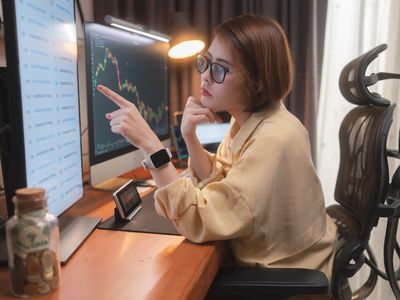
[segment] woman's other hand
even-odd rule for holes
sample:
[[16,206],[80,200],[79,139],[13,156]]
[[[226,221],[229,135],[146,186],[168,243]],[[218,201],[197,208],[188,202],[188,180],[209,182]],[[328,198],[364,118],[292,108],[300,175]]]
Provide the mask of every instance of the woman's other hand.
[[200,100],[192,96],[188,98],[184,111],[182,119],[181,128],[182,135],[185,140],[190,140],[196,136],[196,128],[198,124],[204,123],[208,123],[221,122],[221,118],[215,113],[208,108],[202,106]]
[[151,153],[158,149],[162,148],[162,144],[147,123],[143,118],[135,105],[108,88],[99,84],[97,87],[99,91],[115,103],[120,108],[112,112],[106,114],[106,118],[110,120],[111,132],[120,134],[132,144],[146,153]]

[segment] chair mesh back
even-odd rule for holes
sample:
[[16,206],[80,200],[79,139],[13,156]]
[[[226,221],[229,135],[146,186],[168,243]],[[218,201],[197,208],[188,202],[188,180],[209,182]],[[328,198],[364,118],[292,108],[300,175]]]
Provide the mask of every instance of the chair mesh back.
[[346,115],[341,125],[339,134],[340,146],[340,163],[335,192],[335,200],[352,212],[359,223],[361,230],[360,234],[369,233],[372,227],[376,225],[377,218],[372,211],[378,204],[384,201],[387,192],[388,176],[388,171],[386,155],[386,141],[392,118],[394,106],[387,107],[365,106],[355,108]]

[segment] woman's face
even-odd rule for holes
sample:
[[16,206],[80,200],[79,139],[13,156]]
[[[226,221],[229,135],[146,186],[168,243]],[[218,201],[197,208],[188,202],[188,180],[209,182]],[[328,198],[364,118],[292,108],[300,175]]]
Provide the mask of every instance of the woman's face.
[[210,108],[213,112],[222,111],[227,111],[233,115],[242,112],[247,108],[249,101],[246,97],[243,81],[243,77],[241,73],[239,64],[235,62],[228,48],[217,38],[215,38],[209,48],[205,55],[211,63],[217,63],[229,69],[223,82],[219,84],[213,81],[210,72],[210,65],[207,69],[201,76],[201,102],[204,107]]

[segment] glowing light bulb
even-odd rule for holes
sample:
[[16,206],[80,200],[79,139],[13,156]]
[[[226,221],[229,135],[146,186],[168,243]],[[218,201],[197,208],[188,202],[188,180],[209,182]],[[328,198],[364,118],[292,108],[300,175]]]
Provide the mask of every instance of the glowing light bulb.
[[203,41],[199,40],[191,40],[189,41],[185,41],[178,44],[171,48],[170,49],[168,53],[169,57],[174,58],[176,59],[189,57],[199,52],[203,49],[205,45]]

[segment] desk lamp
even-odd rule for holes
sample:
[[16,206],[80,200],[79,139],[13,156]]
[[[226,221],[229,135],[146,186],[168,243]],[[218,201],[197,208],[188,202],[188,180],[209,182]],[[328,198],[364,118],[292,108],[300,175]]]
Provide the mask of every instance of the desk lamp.
[[173,37],[151,30],[147,31],[143,25],[134,24],[130,22],[114,17],[110,15],[106,15],[104,19],[105,23],[110,25],[127,31],[154,38],[161,41],[170,43],[170,48],[168,55],[170,58],[181,59],[192,56],[199,52],[204,48],[205,44],[187,20],[183,12],[176,12],[172,17],[170,21],[170,32]]
[[171,58],[177,59],[181,59],[189,57],[194,55],[199,52],[204,48],[205,44],[201,39],[199,35],[195,30],[189,23],[183,12],[176,12],[171,18],[169,27],[172,38],[170,42],[170,49],[167,55]]
[[150,30],[146,30],[146,28],[142,25],[136,24],[114,17],[110,15],[106,15],[104,18],[105,23],[123,30],[135,33],[141,35],[153,38],[160,41],[169,43],[168,42],[170,41],[171,37],[165,34],[157,32],[157,31]]

